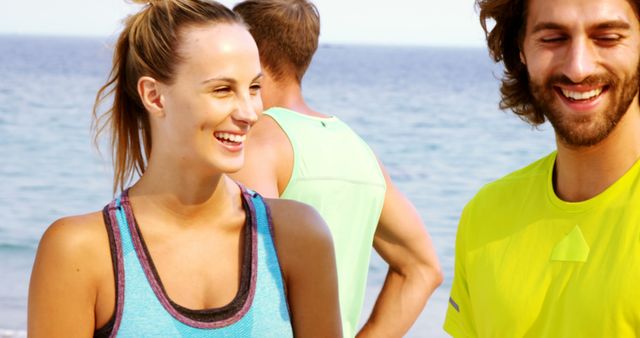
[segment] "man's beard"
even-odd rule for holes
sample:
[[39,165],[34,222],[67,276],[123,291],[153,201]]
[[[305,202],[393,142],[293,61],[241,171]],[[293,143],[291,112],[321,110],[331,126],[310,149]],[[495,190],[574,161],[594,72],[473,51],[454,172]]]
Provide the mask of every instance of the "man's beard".
[[543,84],[535,83],[530,80],[530,86],[535,109],[542,112],[552,125],[561,142],[569,146],[586,147],[598,144],[609,135],[628,110],[639,89],[638,66],[630,78],[620,79],[609,73],[590,76],[578,84],[589,86],[595,85],[600,86],[604,85],[606,91],[599,95],[609,95],[609,104],[604,107],[598,107],[599,111],[595,114],[590,114],[582,118],[576,118],[565,114],[561,109],[570,109],[567,107],[561,108],[560,98],[555,95],[563,95],[555,92],[554,84],[577,85],[568,78],[561,74],[551,76]]

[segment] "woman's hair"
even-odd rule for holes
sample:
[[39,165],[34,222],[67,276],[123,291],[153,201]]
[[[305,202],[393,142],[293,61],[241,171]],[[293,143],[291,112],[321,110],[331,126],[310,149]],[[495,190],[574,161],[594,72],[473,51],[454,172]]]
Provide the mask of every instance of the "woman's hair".
[[[503,62],[505,68],[500,90],[501,94],[500,109],[510,109],[522,119],[532,125],[536,126],[545,122],[545,117],[542,111],[535,108],[529,84],[529,76],[526,66],[522,63],[520,58],[526,27],[528,0],[476,0],[476,4],[479,9],[481,25],[485,33],[490,54],[495,62]],[[629,0],[630,4],[638,15],[640,0]],[[488,27],[493,23],[493,29]]]
[[[93,126],[96,145],[102,132],[108,128],[111,132],[111,147],[114,169],[113,191],[122,190],[133,178],[134,172],[141,175],[145,172],[147,161],[151,153],[151,135],[149,118],[137,90],[138,79],[143,76],[148,76],[167,84],[172,83],[176,67],[181,60],[178,50],[182,29],[189,26],[197,26],[214,23],[244,24],[242,19],[232,11],[215,1],[203,0],[155,0],[147,1],[133,0],[132,2],[145,5],[142,9],[124,20],[125,27],[119,36],[115,46],[112,68],[107,82],[97,93],[93,110]],[[98,109],[111,94],[114,100],[106,111],[99,116]]]
[[303,76],[311,62],[313,56],[317,49],[320,32],[320,20],[318,11],[314,4],[306,0],[246,0],[234,6],[233,10],[241,15],[249,27],[250,32],[257,43],[262,65],[269,70],[273,77],[278,80],[288,77],[291,72],[300,83]]

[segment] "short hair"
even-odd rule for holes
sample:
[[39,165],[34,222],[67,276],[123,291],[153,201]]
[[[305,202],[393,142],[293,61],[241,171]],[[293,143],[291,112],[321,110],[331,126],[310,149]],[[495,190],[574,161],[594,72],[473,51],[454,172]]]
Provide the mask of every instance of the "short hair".
[[[240,16],[219,3],[209,0],[134,0],[132,2],[145,5],[140,11],[126,18],[124,22],[125,26],[118,38],[113,55],[112,68],[107,82],[98,90],[93,110],[93,123],[96,144],[101,133],[106,129],[110,129],[114,172],[113,190],[122,189],[133,177],[134,173],[144,174],[151,151],[151,133],[148,115],[137,92],[137,83],[141,76],[149,76],[165,83],[172,83],[177,65],[182,61],[178,52],[181,39],[181,32],[184,27],[223,23],[244,25]],[[101,117],[97,112],[99,107],[109,96],[113,96],[113,100]]]
[[[526,66],[521,62],[520,55],[526,28],[527,10],[528,0],[476,0],[476,5],[479,9],[481,25],[485,33],[490,55],[495,62],[503,62],[505,69],[500,88],[501,96],[500,109],[510,109],[523,120],[535,126],[542,124],[546,120],[544,114],[535,107],[529,84],[529,76]],[[640,0],[628,0],[638,15]],[[493,28],[489,29],[489,20],[495,21]]]
[[320,33],[320,21],[318,11],[314,4],[306,0],[246,0],[236,5],[233,10],[242,16],[257,44],[262,64],[277,81],[287,77],[290,72],[294,73],[296,81],[300,82],[312,60],[314,54],[318,47],[318,41]]

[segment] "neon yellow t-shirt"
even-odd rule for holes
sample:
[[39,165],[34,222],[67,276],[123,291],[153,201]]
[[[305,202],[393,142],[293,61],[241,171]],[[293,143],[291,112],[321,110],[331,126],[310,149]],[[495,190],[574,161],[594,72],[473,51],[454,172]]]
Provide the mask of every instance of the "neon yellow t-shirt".
[[640,161],[605,191],[590,200],[576,203],[565,202],[556,197],[552,184],[552,176],[556,153],[552,154],[485,187],[465,206],[459,226],[456,243],[455,274],[444,329],[455,337],[640,337]]

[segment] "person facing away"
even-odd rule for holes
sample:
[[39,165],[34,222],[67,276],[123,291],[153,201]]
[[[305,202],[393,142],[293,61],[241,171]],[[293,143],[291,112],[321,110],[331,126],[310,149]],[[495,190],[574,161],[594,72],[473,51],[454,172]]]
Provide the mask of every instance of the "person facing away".
[[314,207],[327,222],[334,240],[339,283],[339,294],[344,336],[353,337],[356,333],[365,291],[369,260],[372,245],[389,265],[389,272],[371,316],[360,332],[360,336],[387,337],[398,337],[406,333],[422,310],[429,296],[440,283],[442,278],[438,262],[425,227],[414,207],[397,189],[368,145],[340,119],[317,112],[308,106],[302,96],[301,81],[317,48],[320,29],[318,11],[311,2],[304,0],[246,0],[233,7],[244,19],[258,45],[264,76],[261,94],[266,111],[252,130],[247,145],[246,165],[233,177],[266,196],[301,201]]
[[51,224],[41,240],[31,278],[28,315],[29,337],[340,337],[341,333],[334,255],[330,234],[321,218],[312,208],[298,202],[263,198],[255,192],[240,186],[225,175],[243,166],[245,137],[262,109],[260,95],[261,70],[257,46],[239,16],[217,2],[200,0],[157,0],[145,4],[138,13],[128,17],[115,47],[112,70],[108,82],[99,90],[94,115],[100,102],[113,94],[113,103],[98,122],[99,128],[111,128],[115,175],[114,190],[122,188],[136,171],[141,177],[100,212],[63,218]]
[[490,52],[495,61],[502,61],[506,67],[501,89],[502,96],[501,107],[511,109],[524,120],[536,126],[548,120],[555,130],[557,150],[547,156],[482,188],[464,209],[457,232],[455,274],[444,329],[456,337],[640,337],[640,188],[640,112],[638,104],[640,49],[639,1],[615,0],[479,0],[480,20],[486,33]]

